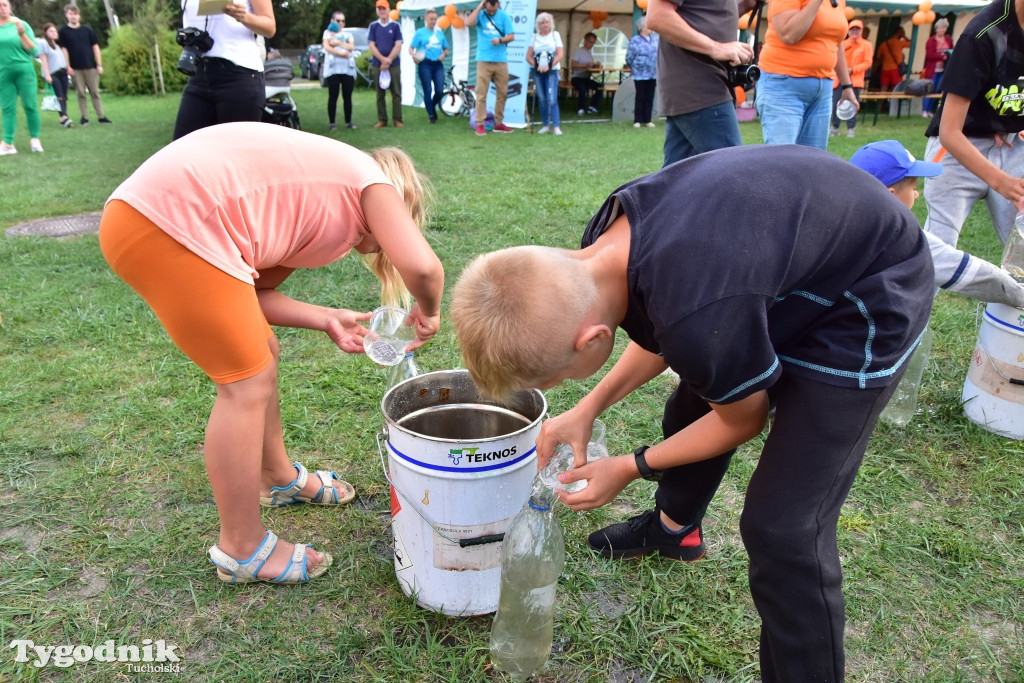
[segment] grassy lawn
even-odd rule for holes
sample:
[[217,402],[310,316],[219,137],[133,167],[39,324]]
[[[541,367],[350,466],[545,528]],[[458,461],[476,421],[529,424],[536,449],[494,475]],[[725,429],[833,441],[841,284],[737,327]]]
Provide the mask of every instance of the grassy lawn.
[[[299,588],[231,587],[218,582],[204,552],[217,538],[218,520],[202,462],[203,430],[214,393],[209,381],[174,348],[142,301],[110,272],[92,235],[67,238],[0,237],[0,680],[135,680],[124,664],[87,662],[64,668],[15,663],[11,640],[28,639],[39,645],[142,645],[145,638],[176,644],[186,681],[498,681],[487,654],[490,617],[451,619],[417,608],[398,588],[392,559],[388,491],[375,444],[387,374],[364,357],[340,354],[322,334],[280,328],[282,397],[286,440],[293,457],[313,469],[334,469],[357,488],[358,500],[340,511],[307,507],[263,512],[266,525],[287,540],[312,542],[334,554],[336,564],[325,578]],[[932,318],[935,346],[922,389],[919,413],[905,430],[879,425],[839,524],[848,618],[847,647],[849,681],[1021,681],[1024,672],[1024,446],[969,424],[958,402],[977,333],[977,308],[971,301],[941,293]],[[739,512],[760,444],[756,440],[739,452],[706,520],[707,558],[693,565],[650,557],[618,564],[594,556],[584,547],[587,532],[650,507],[652,484],[637,481],[607,508],[585,514],[559,508],[569,555],[558,589],[554,653],[536,681],[757,681],[758,619],[748,593],[746,556],[738,532]],[[443,119],[431,126],[421,110],[405,109],[406,128],[376,130],[372,94],[357,90],[355,122],[361,127],[333,135],[364,149],[393,143],[407,150],[433,182],[438,199],[428,237],[445,264],[450,287],[471,257],[494,248],[531,243],[576,247],[583,227],[611,189],[660,166],[663,128],[634,130],[629,124],[579,123],[566,106],[565,136],[472,135],[466,119]],[[103,103],[115,125],[60,129],[55,116],[44,115],[43,154],[29,154],[23,119],[15,142],[22,153],[0,160],[0,229],[31,219],[99,211],[106,197],[141,161],[170,140],[178,98],[106,98]],[[353,258],[322,269],[297,272],[283,287],[290,295],[321,304],[368,310],[377,305],[375,280]],[[659,438],[661,406],[673,385],[659,378],[605,414],[610,450],[622,453]],[[897,137],[919,156],[925,147],[922,118],[867,117],[854,139],[834,138],[831,150],[845,158],[866,141]],[[457,342],[447,319],[439,336],[416,356],[424,371],[459,367]],[[974,213],[960,246],[992,261],[1001,251],[985,214]],[[326,135],[325,90],[294,90],[305,130]],[[552,415],[564,411],[596,383],[596,378],[546,392]],[[742,125],[745,142],[761,141],[757,122]]]

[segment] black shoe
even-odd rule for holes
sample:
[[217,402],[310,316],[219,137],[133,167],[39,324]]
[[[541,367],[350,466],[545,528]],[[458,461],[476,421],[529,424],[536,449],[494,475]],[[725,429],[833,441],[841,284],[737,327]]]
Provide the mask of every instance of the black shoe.
[[437,117],[435,116],[432,116],[428,117],[428,120],[430,124],[436,123],[437,119]]
[[82,117],[80,121],[80,126],[85,126],[89,125],[89,119],[84,117]]
[[701,559],[705,553],[701,527],[687,527],[677,534],[666,532],[660,521],[660,511],[656,508],[631,518],[625,522],[612,525],[591,533],[587,539],[588,547],[606,557],[617,559],[632,558],[658,552],[663,556],[679,560],[692,562]]
[[102,124],[112,124],[112,121],[105,117],[98,118],[98,122]]

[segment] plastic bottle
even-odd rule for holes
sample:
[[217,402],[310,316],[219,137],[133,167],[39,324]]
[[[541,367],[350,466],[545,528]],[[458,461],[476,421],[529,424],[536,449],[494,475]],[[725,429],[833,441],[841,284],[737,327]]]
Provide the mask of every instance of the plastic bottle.
[[388,383],[388,389],[408,379],[418,376],[420,372],[413,358],[413,352],[407,352],[402,360],[391,368]]
[[1001,267],[1017,282],[1024,283],[1024,211],[1017,214],[1014,226],[1006,242],[1001,263]]
[[909,423],[916,411],[919,388],[932,346],[933,334],[930,328],[926,328],[919,344],[908,362],[908,366],[893,395],[881,415],[881,419],[898,426],[904,426]]
[[565,558],[564,537],[560,526],[553,513],[555,499],[552,491],[537,476],[534,481],[530,498],[511,523],[504,537],[501,552],[501,577],[499,603],[490,634],[490,652],[493,665],[509,674],[513,681],[523,681],[542,667],[550,655],[553,637],[554,606],[557,581],[563,567]]
[[[569,444],[560,444],[556,450],[555,454],[544,469],[539,474],[544,484],[553,490],[561,489],[571,493],[584,489],[588,484],[587,480],[581,480],[567,484],[563,484],[557,479],[560,473],[574,468],[574,452]],[[587,450],[587,462],[589,463],[599,458],[608,456],[607,448],[602,444],[595,442],[589,442]]]

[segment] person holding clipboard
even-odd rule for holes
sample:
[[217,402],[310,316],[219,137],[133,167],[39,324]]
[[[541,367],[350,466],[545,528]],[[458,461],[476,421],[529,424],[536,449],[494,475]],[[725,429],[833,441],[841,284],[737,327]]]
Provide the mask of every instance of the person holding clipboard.
[[263,64],[257,43],[257,36],[272,38],[276,32],[276,23],[271,0],[244,0],[240,2],[226,2],[222,0],[184,0],[182,7],[182,26],[177,37],[185,52],[192,50],[197,57],[191,64],[188,78],[179,107],[173,136],[175,140],[199,129],[221,123],[241,121],[259,121],[266,96],[264,87]]

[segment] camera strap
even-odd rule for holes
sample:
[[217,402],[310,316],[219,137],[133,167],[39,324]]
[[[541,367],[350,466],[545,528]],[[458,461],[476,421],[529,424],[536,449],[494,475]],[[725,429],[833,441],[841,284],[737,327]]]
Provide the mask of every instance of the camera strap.
[[757,0],[754,8],[751,12],[751,18],[748,24],[752,33],[753,39],[753,57],[751,64],[757,65],[758,61],[760,48],[758,39],[758,35],[764,4],[764,0]]
[[[182,14],[181,21],[182,26],[184,27],[185,15],[185,11],[188,0],[182,0],[181,9]],[[207,14],[204,28],[204,32],[205,30],[208,34],[210,16]]]

